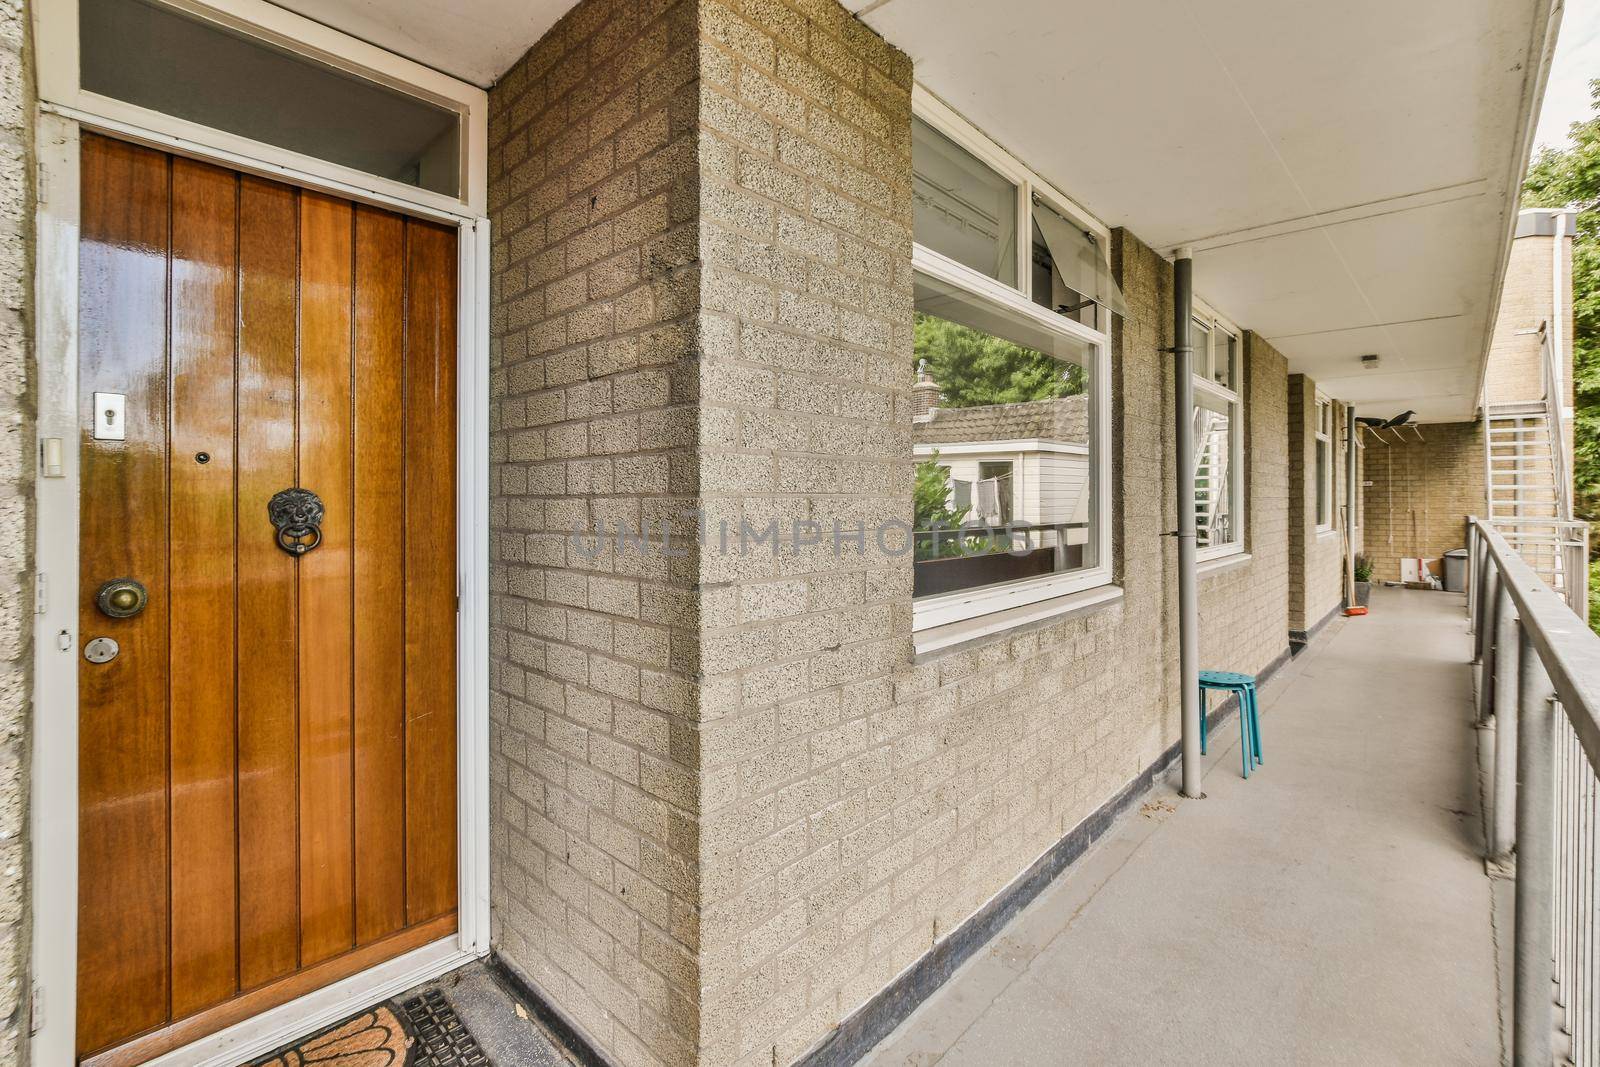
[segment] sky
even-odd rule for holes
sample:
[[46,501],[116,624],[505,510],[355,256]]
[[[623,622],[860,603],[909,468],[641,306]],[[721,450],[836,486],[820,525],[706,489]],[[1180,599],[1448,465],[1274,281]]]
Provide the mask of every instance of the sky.
[[1552,67],[1535,136],[1535,152],[1542,147],[1560,148],[1566,145],[1570,123],[1591,117],[1588,81],[1600,76],[1600,0],[1567,0]]

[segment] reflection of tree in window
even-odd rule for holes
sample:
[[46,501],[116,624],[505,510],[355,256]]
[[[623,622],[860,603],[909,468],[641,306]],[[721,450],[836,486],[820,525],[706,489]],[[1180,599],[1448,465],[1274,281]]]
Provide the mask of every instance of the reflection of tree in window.
[[[967,520],[970,512],[971,483],[957,482],[953,490],[948,468],[940,465],[936,450],[932,457],[917,464],[914,486],[914,528],[918,531],[935,531],[954,530]],[[915,558],[920,560],[942,555],[958,555],[962,547],[958,536],[930,536],[915,539]],[[969,497],[965,503],[960,496]],[[958,491],[964,485],[965,493]]]
[[[979,322],[969,325],[922,310],[915,317],[914,346],[918,367],[913,395],[916,478],[914,596],[925,596],[1081,570],[1097,562],[1089,528],[1094,516],[1088,370],[1077,360],[1053,353],[1063,349],[1077,354],[1085,348],[1053,337],[1042,350],[981,328],[989,318],[1006,334],[1007,318],[971,308]],[[1030,339],[1030,325],[1012,321],[1022,337]]]
[[927,359],[929,373],[941,388],[941,407],[958,408],[1053,399],[1084,394],[1088,383],[1082,367],[930,314],[918,312],[915,317],[914,354],[917,361]]

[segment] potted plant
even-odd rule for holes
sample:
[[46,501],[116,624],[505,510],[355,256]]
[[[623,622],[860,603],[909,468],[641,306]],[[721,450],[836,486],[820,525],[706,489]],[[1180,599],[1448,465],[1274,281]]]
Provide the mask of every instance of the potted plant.
[[1370,560],[1363,555],[1357,555],[1354,564],[1354,606],[1367,607],[1371,589],[1372,564]]

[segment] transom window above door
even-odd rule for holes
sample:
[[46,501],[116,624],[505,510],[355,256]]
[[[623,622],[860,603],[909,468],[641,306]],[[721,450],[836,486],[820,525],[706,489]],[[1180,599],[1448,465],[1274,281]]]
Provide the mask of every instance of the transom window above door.
[[41,100],[94,128],[184,152],[197,151],[279,177],[288,177],[395,206],[429,209],[456,217],[481,215],[486,206],[486,95],[483,91],[262,0],[55,0],[39,9],[40,53],[63,61],[40,64]]

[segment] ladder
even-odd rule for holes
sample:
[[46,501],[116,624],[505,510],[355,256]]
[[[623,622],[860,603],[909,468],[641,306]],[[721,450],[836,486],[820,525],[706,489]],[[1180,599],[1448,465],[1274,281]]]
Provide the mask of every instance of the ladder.
[[1195,417],[1196,442],[1194,492],[1198,548],[1228,540],[1231,531],[1219,528],[1228,521],[1228,466],[1230,461],[1227,434],[1227,416],[1199,407]]
[[1536,573],[1559,593],[1565,588],[1563,537],[1565,528],[1560,483],[1562,465],[1547,403],[1542,401],[1490,404],[1485,408],[1487,480],[1489,519]]

